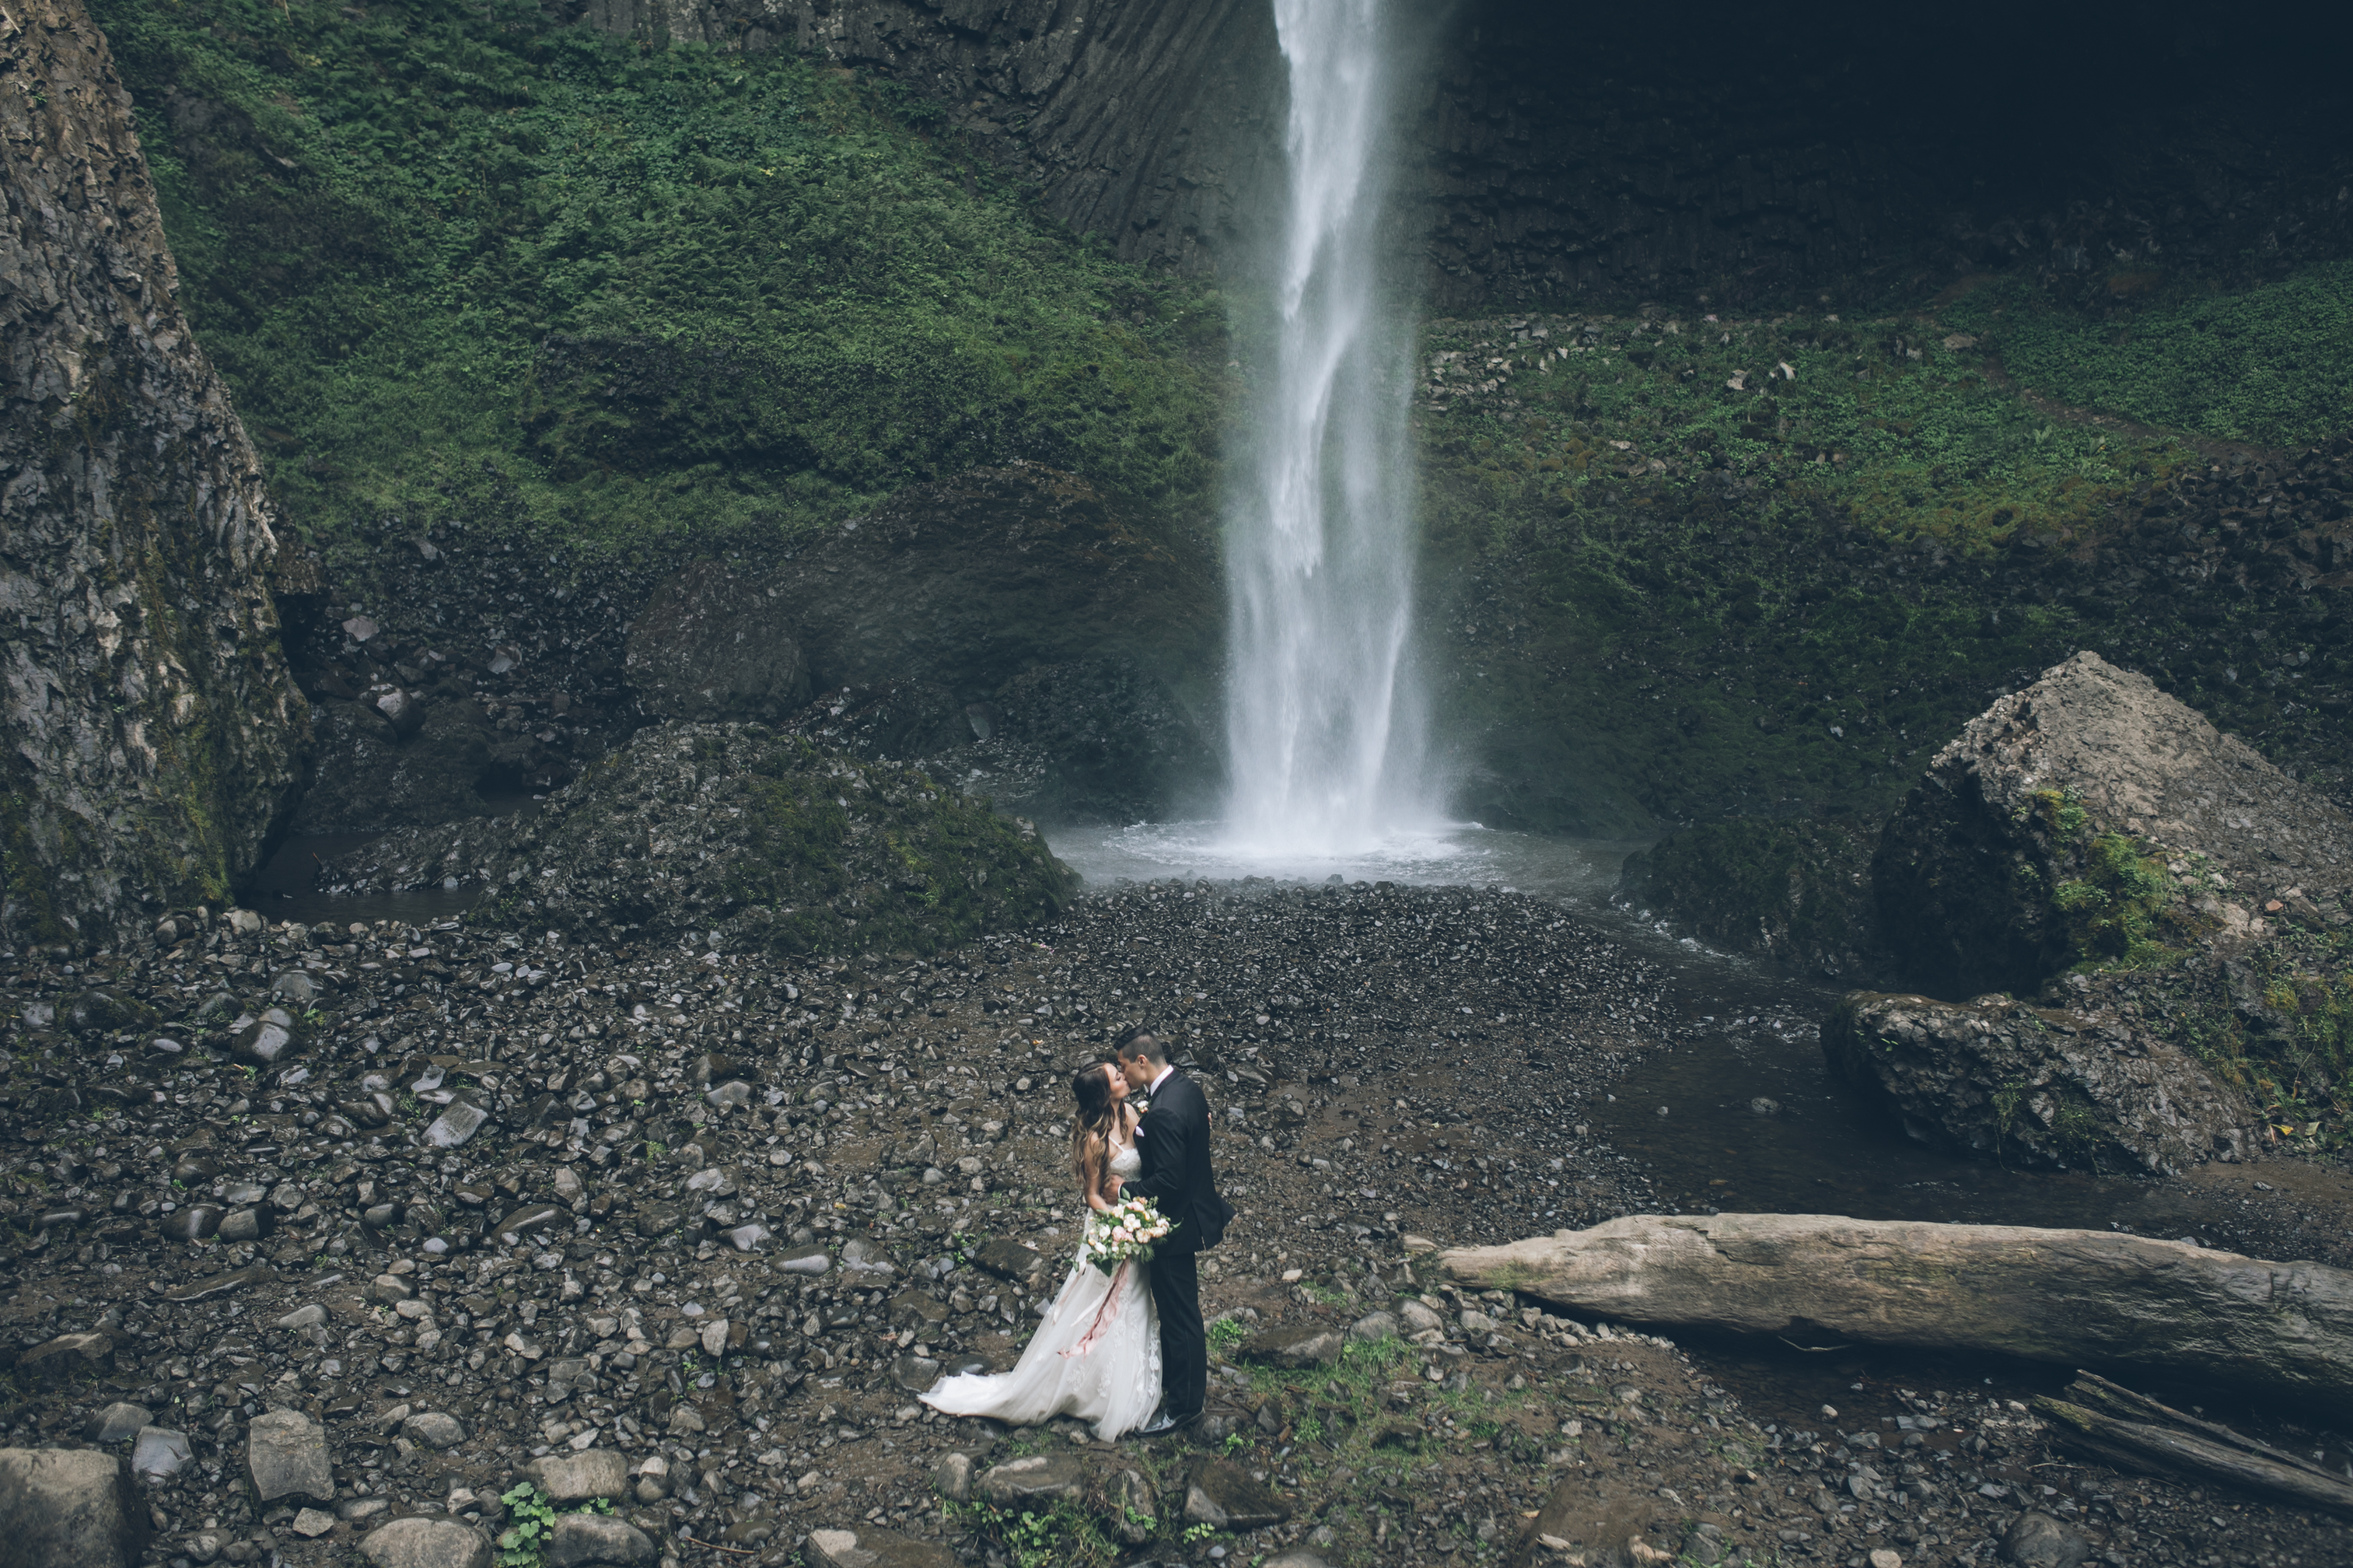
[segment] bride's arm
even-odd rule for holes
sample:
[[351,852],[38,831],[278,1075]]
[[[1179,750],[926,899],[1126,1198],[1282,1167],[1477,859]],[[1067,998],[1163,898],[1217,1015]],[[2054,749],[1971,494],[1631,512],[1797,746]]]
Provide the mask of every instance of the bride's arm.
[[1098,1212],[1107,1211],[1114,1205],[1103,1194],[1107,1144],[1101,1138],[1090,1138],[1083,1159],[1084,1196],[1090,1208]]

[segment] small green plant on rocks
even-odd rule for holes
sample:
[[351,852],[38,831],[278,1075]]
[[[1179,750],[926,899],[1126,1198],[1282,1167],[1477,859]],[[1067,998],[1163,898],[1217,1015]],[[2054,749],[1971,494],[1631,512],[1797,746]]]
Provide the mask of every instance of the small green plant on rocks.
[[510,1489],[501,1500],[509,1510],[511,1524],[498,1538],[499,1568],[539,1568],[557,1515],[553,1504],[536,1486],[525,1481]]

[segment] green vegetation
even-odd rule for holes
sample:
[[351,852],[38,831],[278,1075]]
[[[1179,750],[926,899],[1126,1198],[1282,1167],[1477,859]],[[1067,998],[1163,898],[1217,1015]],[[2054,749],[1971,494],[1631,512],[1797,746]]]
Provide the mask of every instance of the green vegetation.
[[[1553,800],[1525,793],[1484,808],[1533,825],[1631,836],[1654,821],[1824,814],[1866,823],[1884,814],[1936,747],[1994,697],[2084,647],[2137,669],[2282,761],[2323,760],[2343,745],[2342,716],[2280,700],[2278,670],[2308,667],[2333,684],[2353,677],[2319,595],[2194,596],[2163,575],[2127,594],[2116,561],[2156,563],[2185,546],[2171,488],[2207,478],[2209,460],[2188,437],[2130,433],[2037,407],[1989,362],[1992,343],[1940,314],[1846,322],[1827,315],[1711,322],[1694,314],[1548,315],[1431,322],[1419,371],[1425,517],[1455,662],[1443,706],[1485,730],[1500,772],[1565,780]],[[2120,375],[2135,347],[2084,336],[2085,374]],[[2353,429],[2353,388],[2315,415]]]
[[95,7],[134,96],[193,320],[264,452],[275,498],[299,529],[327,543],[378,524],[419,529],[487,464],[513,480],[529,528],[593,550],[671,535],[792,531],[828,523],[910,483],[1018,455],[1065,467],[1147,510],[1198,510],[1212,486],[1219,384],[1222,327],[1215,297],[1149,279],[1034,217],[1020,193],[932,127],[930,105],[786,53],[650,52],[506,0],[473,7],[111,0]]
[[2266,1141],[2300,1152],[2342,1155],[2353,1147],[2353,936],[2290,924],[2274,939],[2254,951],[2244,972],[2223,968],[2198,973],[2175,1005],[2170,1022],[2176,1033],[2216,1077],[2243,1090],[2264,1117]]
[[543,1493],[532,1482],[521,1482],[501,1497],[512,1522],[498,1538],[498,1568],[539,1568],[556,1520],[556,1510]]
[[2121,271],[2102,279],[2086,300],[2065,303],[2021,279],[1976,289],[1946,313],[1946,320],[1989,339],[2011,376],[2039,395],[2147,425],[2273,448],[2323,441],[2343,432],[2353,415],[2353,263],[2336,262],[2230,294],[2147,271]]

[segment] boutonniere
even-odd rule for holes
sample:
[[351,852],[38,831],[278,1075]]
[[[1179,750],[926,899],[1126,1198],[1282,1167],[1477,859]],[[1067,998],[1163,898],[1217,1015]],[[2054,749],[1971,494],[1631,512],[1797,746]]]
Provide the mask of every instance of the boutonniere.
[[1140,1114],[1148,1113],[1152,1108],[1152,1100],[1150,1095],[1137,1095],[1132,1097],[1133,1101],[1136,1106]]

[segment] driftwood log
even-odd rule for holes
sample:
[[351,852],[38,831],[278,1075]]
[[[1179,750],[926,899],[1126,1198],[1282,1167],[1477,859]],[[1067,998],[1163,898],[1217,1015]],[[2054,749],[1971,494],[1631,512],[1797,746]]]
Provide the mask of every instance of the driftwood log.
[[2131,1235],[2069,1229],[1865,1221],[1839,1216],[1727,1214],[1707,1216],[1639,1216],[1501,1246],[1446,1250],[1439,1260],[1455,1279],[1480,1288],[1514,1289],[1577,1310],[1636,1321],[1927,1348],[1977,1350],[2068,1365],[2134,1370],[2231,1387],[2245,1396],[2318,1401],[2325,1409],[2353,1399],[2353,1273],[2309,1262],[2277,1263]]
[[2219,1483],[2301,1507],[2323,1509],[2353,1519],[2353,1482],[2299,1457],[2251,1439],[2227,1426],[2200,1419],[2085,1372],[2080,1373],[2064,1399],[2040,1395],[2031,1403],[2063,1446],[2118,1469],[2161,1471],[2209,1483]]

